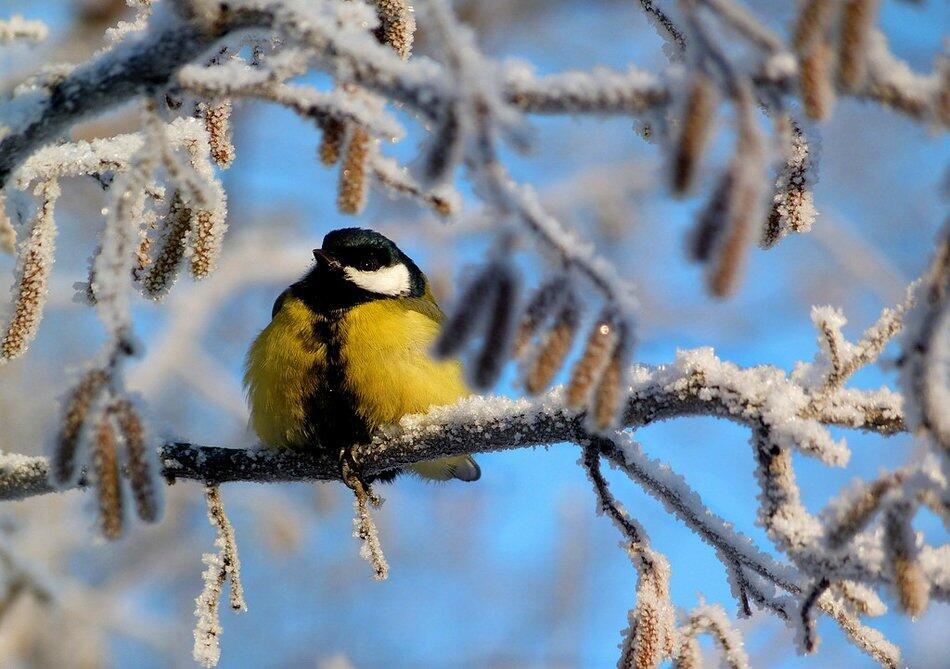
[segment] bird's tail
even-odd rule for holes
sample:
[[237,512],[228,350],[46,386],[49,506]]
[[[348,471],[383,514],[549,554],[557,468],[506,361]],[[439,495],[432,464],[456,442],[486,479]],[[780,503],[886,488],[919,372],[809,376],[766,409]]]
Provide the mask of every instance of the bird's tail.
[[417,463],[408,467],[411,471],[423,478],[431,480],[444,481],[454,479],[470,482],[478,480],[481,474],[479,466],[471,456],[464,455]]

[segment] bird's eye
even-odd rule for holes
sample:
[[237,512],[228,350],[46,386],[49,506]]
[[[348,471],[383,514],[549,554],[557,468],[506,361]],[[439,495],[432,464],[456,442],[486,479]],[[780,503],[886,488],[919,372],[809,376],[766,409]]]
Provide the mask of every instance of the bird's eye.
[[368,257],[360,260],[358,264],[358,269],[364,271],[369,271],[373,270],[377,268],[377,263],[374,258]]

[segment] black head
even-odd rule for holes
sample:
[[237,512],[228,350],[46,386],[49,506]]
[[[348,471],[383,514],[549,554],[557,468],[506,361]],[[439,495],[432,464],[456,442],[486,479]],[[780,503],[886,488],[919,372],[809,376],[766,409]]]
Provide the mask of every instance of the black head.
[[347,228],[329,232],[324,238],[322,248],[313,250],[316,266],[294,287],[299,290],[300,296],[317,309],[333,309],[346,308],[371,300],[422,296],[426,288],[425,277],[412,260],[407,256],[388,238],[372,230],[357,228]]

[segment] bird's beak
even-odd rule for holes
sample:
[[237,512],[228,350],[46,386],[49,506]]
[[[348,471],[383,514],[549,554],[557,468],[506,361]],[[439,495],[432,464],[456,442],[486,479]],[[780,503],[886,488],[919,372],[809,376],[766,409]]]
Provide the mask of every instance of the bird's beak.
[[339,262],[321,249],[313,249],[313,255],[318,265],[330,269],[334,269],[339,267]]

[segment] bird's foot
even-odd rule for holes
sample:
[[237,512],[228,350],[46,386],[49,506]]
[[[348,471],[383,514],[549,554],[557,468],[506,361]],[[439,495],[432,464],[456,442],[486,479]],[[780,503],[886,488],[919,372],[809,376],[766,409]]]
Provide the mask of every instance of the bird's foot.
[[367,501],[375,508],[379,508],[382,504],[382,499],[372,488],[370,484],[362,476],[354,459],[350,448],[342,448],[340,454],[341,477],[343,481],[354,493],[361,502]]

